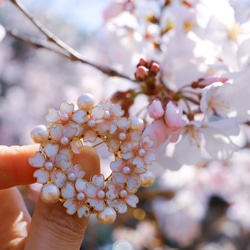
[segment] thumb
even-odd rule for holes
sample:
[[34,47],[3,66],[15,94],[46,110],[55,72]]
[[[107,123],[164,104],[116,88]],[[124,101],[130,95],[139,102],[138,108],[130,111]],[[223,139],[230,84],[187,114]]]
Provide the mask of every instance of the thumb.
[[[86,217],[79,218],[77,214],[69,215],[66,213],[66,209],[60,201],[54,204],[48,204],[44,203],[40,198],[34,212],[30,226],[29,233],[25,245],[25,249],[37,249],[35,250],[44,249],[70,249],[72,250],[80,248],[87,226],[88,222],[88,218]],[[73,160],[74,164],[80,164],[82,168],[86,173],[85,178],[89,181],[93,175],[100,173],[100,169],[99,158],[96,152],[91,148],[87,147],[83,147],[81,153],[74,156]]]

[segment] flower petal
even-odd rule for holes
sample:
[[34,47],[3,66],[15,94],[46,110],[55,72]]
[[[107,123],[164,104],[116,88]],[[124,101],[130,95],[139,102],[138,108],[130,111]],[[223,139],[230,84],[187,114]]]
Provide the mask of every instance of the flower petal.
[[92,179],[92,181],[96,186],[101,187],[103,186],[104,182],[104,176],[102,175],[94,175]]
[[72,215],[76,212],[77,206],[76,202],[72,200],[68,200],[66,201],[65,201],[63,205],[67,208],[67,213],[71,215]]
[[60,170],[55,170],[51,172],[51,178],[54,183],[60,188],[64,187],[67,181],[67,178],[65,174]]
[[133,193],[135,193],[138,189],[140,187],[140,183],[141,183],[140,177],[134,176],[132,176],[128,179],[127,184],[127,188],[128,192]]
[[45,116],[46,121],[50,123],[53,123],[59,120],[60,119],[59,112],[53,108],[51,108],[48,110],[48,114],[46,115]]
[[87,117],[86,119],[87,113],[85,111],[81,110],[77,110],[74,114],[73,113],[72,120],[78,123],[79,124],[81,124],[87,121]]
[[40,169],[36,171],[35,171],[33,175],[33,176],[37,178],[37,182],[40,183],[44,184],[45,182],[46,184],[49,179],[49,172],[44,170],[40,170]]
[[52,162],[53,161],[54,161],[55,158],[58,152],[59,148],[58,144],[53,144],[49,143],[45,146],[44,150],[46,154]]
[[83,144],[81,140],[77,139],[75,139],[71,141],[70,145],[73,152],[73,153],[78,154],[82,153],[81,152],[82,147],[83,149]]
[[79,179],[76,180],[75,187],[78,192],[84,192],[87,188],[87,181],[79,178]]
[[43,167],[44,163],[45,163],[45,159],[43,155],[39,152],[37,152],[34,157],[30,157],[29,160],[28,159],[30,165],[34,167]]
[[70,104],[66,101],[65,101],[61,103],[59,109],[62,113],[70,114],[71,115],[74,110],[74,104]]
[[128,195],[127,200],[126,198],[127,204],[128,204],[132,207],[136,207],[136,205],[139,201],[138,197],[135,195]]
[[57,141],[61,141],[60,140],[62,136],[62,125],[58,124],[53,126],[50,128],[50,134],[53,139]]
[[82,219],[82,216],[88,217],[90,213],[89,208],[87,206],[83,205],[81,206],[80,206],[77,212],[80,219],[81,217]]
[[68,183],[65,185],[67,186],[61,189],[61,193],[64,199],[65,198],[71,198],[75,197],[76,193],[73,185],[74,184]]

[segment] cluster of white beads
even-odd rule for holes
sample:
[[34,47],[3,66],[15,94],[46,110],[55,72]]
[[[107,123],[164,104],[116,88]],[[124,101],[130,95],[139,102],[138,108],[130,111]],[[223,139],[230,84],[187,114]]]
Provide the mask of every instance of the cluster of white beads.
[[[109,101],[100,103],[94,107],[94,99],[92,95],[88,94],[83,94],[77,101],[78,109],[75,110],[74,105],[67,102],[62,102],[58,110],[51,108],[45,118],[50,123],[48,127],[40,125],[34,128],[31,133],[33,140],[41,145],[40,150],[35,156],[29,159],[29,163],[34,167],[38,168],[34,174],[38,182],[43,184],[41,195],[42,200],[47,203],[54,203],[60,200],[67,209],[67,214],[73,214],[77,212],[79,217],[86,216],[90,214],[96,214],[99,221],[104,224],[110,224],[114,222],[116,218],[116,211],[124,214],[127,210],[127,204],[135,208],[139,198],[134,194],[140,186],[147,187],[153,184],[154,180],[154,176],[147,168],[156,158],[151,149],[154,143],[148,136],[142,137],[142,132],[144,128],[144,123],[140,118],[134,117],[127,118],[122,116],[124,112],[118,104],[113,104]],[[84,142],[96,142],[96,140],[105,142],[110,152],[114,153],[115,159],[110,165],[112,172],[110,176],[106,179],[102,175],[94,175],[90,182],[84,179],[85,173],[79,164],[74,165],[72,159],[74,154],[79,154]]]

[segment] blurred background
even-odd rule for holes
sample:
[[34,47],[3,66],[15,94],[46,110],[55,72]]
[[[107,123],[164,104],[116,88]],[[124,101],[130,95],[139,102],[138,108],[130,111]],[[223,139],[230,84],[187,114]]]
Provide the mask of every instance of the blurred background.
[[[245,149],[236,154],[230,161],[222,162],[211,162],[206,167],[184,166],[179,172],[172,172],[168,170],[161,170],[154,185],[148,189],[141,188],[138,193],[140,201],[136,209],[131,209],[125,214],[119,214],[115,223],[109,226],[102,225],[92,216],[81,249],[94,250],[171,250],[175,249],[194,250],[250,250],[250,224],[249,207],[250,203],[249,184],[250,170],[249,147],[249,130],[246,125]],[[118,90],[125,91],[134,85],[129,80],[108,77],[92,67],[78,62],[72,62],[60,55],[45,49],[37,49],[8,35],[0,44],[0,145],[21,145],[33,143],[30,137],[30,132],[33,127],[39,124],[46,124],[44,117],[50,107],[58,109],[59,104],[64,100],[75,103],[81,93],[89,92],[95,96],[97,102],[108,99]],[[107,35],[102,13],[111,0],[75,0],[69,1],[63,0],[45,1],[21,0],[31,13],[54,34],[81,54],[86,59],[94,63],[113,67],[113,63],[108,55],[113,49],[112,39]],[[23,37],[33,37],[39,40],[46,39],[34,26],[14,5],[6,1],[0,9],[0,24],[4,26],[7,31],[16,31]],[[32,185],[19,187],[32,214],[41,187],[37,183]],[[132,76],[139,58],[143,51],[136,52],[131,64],[124,69],[118,64],[116,69],[126,71],[127,75]],[[109,161],[104,157],[104,169]],[[137,102],[148,103],[143,98]]]

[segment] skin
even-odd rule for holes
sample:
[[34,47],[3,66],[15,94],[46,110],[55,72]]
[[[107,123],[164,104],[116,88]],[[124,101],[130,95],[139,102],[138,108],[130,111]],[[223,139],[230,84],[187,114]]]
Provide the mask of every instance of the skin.
[[[14,146],[10,147],[4,146],[0,146],[0,200],[1,204],[0,209],[0,245],[2,250],[13,249],[11,250],[22,249],[28,250],[33,249],[39,250],[42,249],[50,250],[48,249],[74,250],[80,248],[86,229],[88,222],[88,218],[84,217],[79,219],[77,214],[69,215],[66,213],[66,209],[60,201],[54,204],[47,204],[39,199],[36,205],[32,220],[27,210],[22,197],[15,185],[27,185],[35,182],[33,174],[36,169],[30,166],[28,162],[29,157],[34,156],[40,146],[36,145],[30,145],[28,146]],[[99,158],[96,152],[92,149],[88,147],[84,147],[79,155],[75,155],[73,159],[74,164],[80,163],[86,173],[86,179],[89,180],[94,174],[100,174],[100,167]]]

